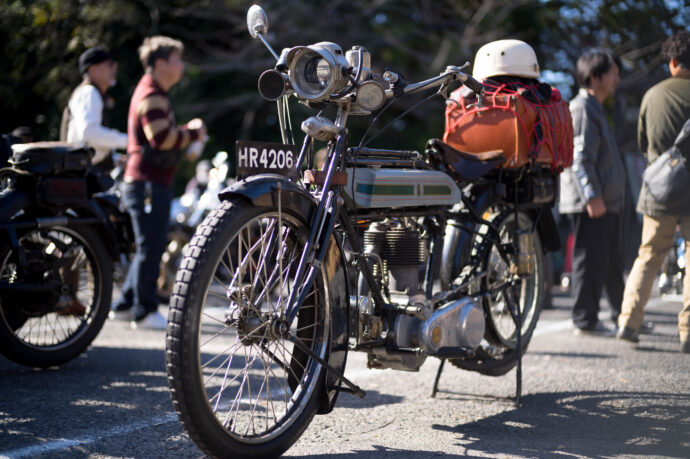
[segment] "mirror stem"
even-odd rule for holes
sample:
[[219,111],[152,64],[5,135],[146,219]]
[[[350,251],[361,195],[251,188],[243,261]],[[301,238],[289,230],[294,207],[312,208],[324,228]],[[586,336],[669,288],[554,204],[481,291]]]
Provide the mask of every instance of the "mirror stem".
[[276,60],[280,60],[278,55],[271,46],[265,38],[263,34],[257,32],[257,36],[267,48],[272,55],[273,55]]

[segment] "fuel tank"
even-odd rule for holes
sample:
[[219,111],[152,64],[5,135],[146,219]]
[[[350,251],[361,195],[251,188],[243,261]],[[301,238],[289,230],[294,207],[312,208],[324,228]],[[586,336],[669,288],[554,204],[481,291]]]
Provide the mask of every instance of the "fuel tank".
[[347,168],[348,183],[343,190],[346,197],[354,202],[357,208],[391,208],[446,205],[453,205],[461,200],[461,191],[451,177],[442,172],[434,170],[429,170],[389,168]]

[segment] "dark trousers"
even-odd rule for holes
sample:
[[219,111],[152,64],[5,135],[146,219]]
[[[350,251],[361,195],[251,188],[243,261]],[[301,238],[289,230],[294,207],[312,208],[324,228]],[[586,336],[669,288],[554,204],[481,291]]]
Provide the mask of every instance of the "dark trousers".
[[574,235],[573,264],[573,279],[572,294],[575,300],[573,311],[573,321],[576,326],[583,329],[593,329],[598,322],[599,303],[602,291],[605,290],[611,309],[611,318],[615,324],[620,313],[624,289],[624,281],[623,276],[624,262],[621,251],[621,239],[620,216],[616,214],[606,214],[600,218],[592,219],[586,212],[571,215]]
[[136,252],[129,268],[123,287],[121,297],[113,307],[114,310],[131,310],[133,320],[140,320],[147,314],[157,310],[159,302],[157,295],[157,282],[161,257],[166,247],[172,191],[170,187],[149,182],[133,182],[123,184],[123,202],[131,217],[136,243]]

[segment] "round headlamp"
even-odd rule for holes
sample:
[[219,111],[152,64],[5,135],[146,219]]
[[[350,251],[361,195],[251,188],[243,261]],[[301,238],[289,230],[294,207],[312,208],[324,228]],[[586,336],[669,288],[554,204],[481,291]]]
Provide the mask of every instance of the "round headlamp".
[[311,101],[320,101],[341,90],[349,83],[343,71],[349,65],[342,53],[342,49],[337,45],[326,41],[315,45],[292,48],[288,54],[287,59],[290,83],[295,92],[302,98]]

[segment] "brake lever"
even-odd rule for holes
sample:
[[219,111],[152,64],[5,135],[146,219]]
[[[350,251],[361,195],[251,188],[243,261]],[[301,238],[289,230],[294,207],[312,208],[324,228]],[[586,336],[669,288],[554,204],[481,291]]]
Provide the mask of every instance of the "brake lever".
[[482,83],[481,83],[469,75],[465,74],[466,78],[463,84],[467,87],[474,92],[477,98],[477,102],[473,104],[468,105],[467,108],[472,109],[477,108],[481,108],[483,105],[484,96],[485,88]]

